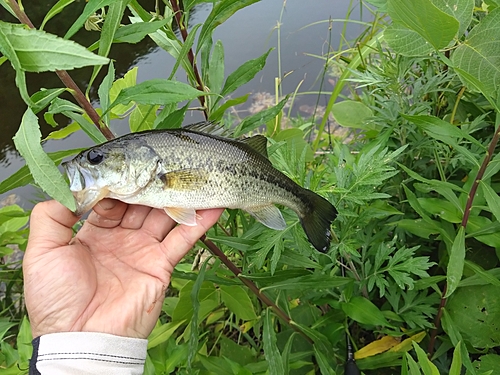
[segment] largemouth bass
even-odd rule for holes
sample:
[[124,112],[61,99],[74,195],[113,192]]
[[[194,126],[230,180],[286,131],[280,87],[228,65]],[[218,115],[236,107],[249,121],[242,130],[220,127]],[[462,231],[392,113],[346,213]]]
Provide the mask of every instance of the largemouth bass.
[[260,134],[240,141],[198,131],[206,128],[206,122],[175,130],[155,130],[129,134],[83,151],[72,160],[63,164],[70,181],[70,187],[77,204],[76,215],[81,215],[92,208],[101,199],[109,197],[131,204],[139,204],[162,209],[176,222],[188,225],[196,225],[196,210],[212,208],[238,208],[247,211],[257,220],[270,228],[281,230],[287,226],[276,203],[290,208],[297,214],[308,239],[317,250],[324,252],[328,250],[331,238],[331,224],[338,213],[331,203],[317,194],[300,186],[272,166],[267,156],[267,139]]

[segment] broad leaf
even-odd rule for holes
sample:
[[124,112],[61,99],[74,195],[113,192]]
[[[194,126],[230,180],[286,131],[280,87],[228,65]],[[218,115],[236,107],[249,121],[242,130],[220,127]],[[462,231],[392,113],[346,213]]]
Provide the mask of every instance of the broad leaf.
[[75,200],[65,180],[54,163],[43,150],[40,144],[41,136],[37,118],[32,111],[28,108],[24,115],[19,129],[14,138],[14,142],[17,149],[24,158],[36,183],[48,194],[53,198],[59,201],[71,210],[76,210],[76,205]]
[[486,95],[496,99],[500,85],[500,26],[500,8],[496,8],[474,27],[463,44],[458,47],[454,52],[452,56],[452,61],[455,67],[459,68],[457,72],[468,85],[470,80],[462,73],[462,71],[468,74],[481,83],[481,90]]
[[392,49],[396,52],[404,56],[426,56],[434,50],[433,46],[425,40],[425,38],[413,30],[409,29],[405,26],[400,24],[393,24],[384,29],[384,38]]
[[367,299],[361,296],[352,297],[348,302],[342,303],[342,310],[352,319],[362,324],[366,324],[378,326],[385,326],[383,327],[391,326],[377,306]]
[[394,23],[403,25],[419,34],[436,49],[441,49],[447,46],[457,33],[459,26],[459,22],[453,17],[443,12],[439,9],[429,0],[388,0],[388,13]]
[[234,313],[239,319],[244,320],[253,320],[258,318],[255,312],[254,307],[246,291],[242,287],[238,286],[225,286],[221,285],[220,288],[221,294],[221,298],[224,303],[230,311]]

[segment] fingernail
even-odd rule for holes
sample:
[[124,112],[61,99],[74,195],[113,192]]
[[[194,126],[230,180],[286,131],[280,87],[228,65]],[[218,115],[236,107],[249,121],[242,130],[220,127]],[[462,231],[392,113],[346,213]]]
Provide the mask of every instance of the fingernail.
[[113,209],[116,205],[116,203],[117,201],[113,199],[104,199],[99,202],[98,203],[99,207],[105,211]]

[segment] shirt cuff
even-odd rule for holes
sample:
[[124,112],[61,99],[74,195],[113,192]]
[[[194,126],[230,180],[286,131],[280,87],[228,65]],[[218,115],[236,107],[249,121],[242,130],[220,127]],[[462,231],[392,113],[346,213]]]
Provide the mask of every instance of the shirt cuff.
[[63,332],[43,335],[33,340],[33,355],[30,362],[30,375],[46,374],[57,375],[69,374],[82,375],[106,374],[127,375],[138,375],[143,373],[147,350],[148,340],[117,336],[105,333],[89,332]]

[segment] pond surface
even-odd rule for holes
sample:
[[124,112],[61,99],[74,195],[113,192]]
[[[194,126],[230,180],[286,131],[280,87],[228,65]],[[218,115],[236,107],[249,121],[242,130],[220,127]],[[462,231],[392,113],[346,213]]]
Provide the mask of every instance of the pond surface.
[[[238,116],[243,117],[248,113],[247,109],[257,110],[264,109],[268,101],[274,101],[275,77],[279,77],[278,44],[280,53],[282,76],[286,75],[282,82],[283,94],[294,92],[300,83],[300,92],[317,92],[320,88],[320,75],[323,70],[324,62],[320,57],[329,50],[329,39],[333,48],[337,49],[344,27],[344,22],[334,22],[330,31],[328,19],[345,19],[351,0],[263,0],[238,12],[217,28],[214,34],[214,42],[221,39],[225,50],[225,72],[226,76],[245,62],[261,55],[270,48],[275,48],[268,57],[266,66],[253,80],[233,93],[233,98],[251,92],[250,99],[245,106],[238,108]],[[26,106],[19,96],[14,80],[14,72],[8,62],[0,66],[0,107],[2,135],[0,139],[0,182],[20,168],[25,163],[13,146],[12,138],[17,130]],[[115,59],[117,76],[121,76],[132,67],[138,66],[138,82],[154,78],[167,78],[176,61],[148,39],[136,45],[119,44],[112,49],[111,57]],[[86,3],[80,0],[48,23],[46,30],[54,33],[67,31]],[[93,145],[92,141],[81,131],[63,140],[44,142],[44,148],[47,152]],[[63,87],[54,73],[29,74],[28,80],[29,92],[33,93],[41,88]],[[16,194],[19,204],[28,208],[33,204],[29,201],[42,199],[41,192],[31,187],[23,187],[0,196],[0,201],[12,193]],[[308,117],[318,98],[316,94],[299,95],[295,102],[292,113]],[[40,24],[44,15],[55,1],[45,1],[33,6],[25,3],[26,11],[36,26]],[[190,21],[191,25],[202,22],[211,11],[211,3],[206,3],[196,8]],[[69,73],[83,89],[90,75],[90,69],[80,69]],[[97,38],[96,33],[81,30],[74,39],[84,45],[89,45]],[[364,29],[360,25],[348,24],[344,36],[346,40],[354,39]],[[124,134],[129,131],[127,121],[115,121],[110,125],[116,134]],[[371,15],[364,9],[362,13],[357,5],[351,13],[350,20],[368,19]],[[185,124],[203,120],[200,113],[193,112],[186,115]],[[14,22],[9,14],[0,6],[0,20]],[[333,89],[333,80],[326,80],[322,89],[327,92]],[[53,129],[41,121],[42,132],[45,136]],[[175,79],[185,81],[184,73],[180,68]],[[56,118],[61,125],[67,124],[66,118]],[[320,98],[320,105],[325,105],[328,98]],[[277,28],[281,16],[279,44]],[[90,96],[95,97],[93,89]]]

